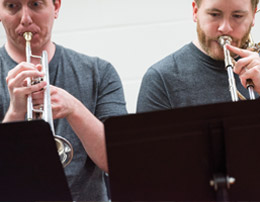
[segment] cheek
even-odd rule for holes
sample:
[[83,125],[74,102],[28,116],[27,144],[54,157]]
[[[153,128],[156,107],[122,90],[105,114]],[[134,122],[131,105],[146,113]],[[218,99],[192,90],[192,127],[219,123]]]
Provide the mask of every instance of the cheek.
[[214,30],[213,30],[211,26],[206,26],[202,27],[202,30],[205,36],[205,39],[208,40],[215,39],[217,34],[218,33]]
[[246,34],[246,33],[250,31],[253,26],[253,24],[252,20],[249,20],[247,19],[243,21],[238,23],[233,26],[234,32],[234,34],[242,36]]
[[211,23],[213,24],[208,24],[206,27],[206,34],[207,32],[209,36],[214,37],[218,36],[219,35],[218,28],[218,24],[216,23]]
[[251,29],[248,27],[244,27],[240,29],[238,28],[236,32],[234,33],[238,33],[236,34],[240,36],[240,38],[244,36],[246,33],[250,32]]
[[8,32],[10,34],[15,34],[16,29],[19,27],[19,21],[14,19],[6,19],[2,21],[2,23],[7,33]]
[[53,25],[53,21],[49,19],[48,19],[43,22],[45,23],[41,25],[41,30],[44,35],[47,35],[51,33]]
[[206,21],[202,21],[204,20],[200,21],[200,28],[207,36],[211,38],[211,37],[215,37],[217,35],[218,31],[218,27],[217,23]]

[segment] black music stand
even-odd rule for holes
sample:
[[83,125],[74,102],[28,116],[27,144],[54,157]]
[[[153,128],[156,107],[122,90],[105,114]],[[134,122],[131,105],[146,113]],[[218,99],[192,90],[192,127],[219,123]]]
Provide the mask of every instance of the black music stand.
[[260,151],[260,101],[256,100],[233,103],[224,103],[201,106],[182,108],[164,111],[129,115],[109,118],[105,123],[106,139],[112,201],[228,201],[260,201],[260,163],[259,159]]
[[41,120],[36,121],[27,121],[11,123],[0,124],[0,194],[0,201],[72,201],[70,193],[62,165],[61,165],[52,133],[48,124]]

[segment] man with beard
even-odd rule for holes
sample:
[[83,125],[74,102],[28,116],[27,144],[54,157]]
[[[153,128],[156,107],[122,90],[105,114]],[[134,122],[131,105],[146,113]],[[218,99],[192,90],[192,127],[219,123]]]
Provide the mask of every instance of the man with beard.
[[226,45],[233,55],[241,56],[234,66],[235,77],[237,88],[244,96],[249,95],[246,86],[246,80],[251,78],[255,85],[256,98],[260,92],[260,61],[259,54],[242,48],[248,39],[251,28],[254,24],[257,7],[259,0],[195,0],[192,2],[193,10],[193,19],[197,24],[197,39],[181,48],[181,49],[165,58],[149,68],[144,77],[141,86],[137,106],[137,112],[153,111],[170,109],[180,107],[191,106],[231,101],[231,96],[229,90],[228,77],[223,60],[224,58],[223,49],[218,42],[219,37],[225,35],[232,38],[232,45]]

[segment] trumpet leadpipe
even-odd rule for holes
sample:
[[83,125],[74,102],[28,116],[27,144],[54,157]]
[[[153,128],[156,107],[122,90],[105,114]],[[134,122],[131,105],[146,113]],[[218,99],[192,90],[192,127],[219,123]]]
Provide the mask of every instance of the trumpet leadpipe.
[[224,57],[225,67],[227,71],[228,75],[229,86],[229,90],[231,95],[232,101],[235,102],[239,100],[238,97],[237,93],[237,89],[234,76],[233,69],[233,64],[229,49],[228,51],[226,47],[227,44],[231,44],[232,40],[231,37],[227,36],[220,36],[218,40],[219,44],[222,46],[224,54]]
[[[30,43],[32,39],[32,33],[30,32],[25,32],[23,35],[24,39],[25,37],[26,43],[25,51],[26,53],[26,62],[29,63],[31,62],[31,48]],[[33,118],[33,111],[32,98],[31,94],[29,94],[27,100],[27,120],[32,120]],[[31,78],[29,77],[25,80],[27,80],[27,86],[30,86],[31,84]]]
[[[232,101],[238,101],[238,92],[235,81],[233,70],[233,63],[231,55],[229,50],[227,50],[226,46],[227,44],[231,44],[232,40],[232,38],[228,36],[220,36],[218,40],[219,44],[223,47],[224,57],[225,67],[228,73],[229,85]],[[249,97],[252,101],[253,100],[255,99],[254,88],[254,84],[252,80],[251,79],[247,79],[246,81],[246,85],[249,93]],[[248,45],[252,46],[250,45],[254,42],[252,42],[251,34],[249,37]]]

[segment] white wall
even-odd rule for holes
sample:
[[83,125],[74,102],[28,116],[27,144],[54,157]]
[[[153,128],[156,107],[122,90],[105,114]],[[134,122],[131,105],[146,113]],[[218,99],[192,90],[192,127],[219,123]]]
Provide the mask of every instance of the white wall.
[[[196,37],[196,27],[192,20],[192,0],[184,0],[180,1],[174,0],[63,0],[60,15],[55,23],[53,33],[53,41],[64,46],[74,49],[92,56],[98,56],[112,63],[117,70],[122,80],[125,91],[128,111],[131,113],[135,112],[137,97],[142,77],[147,69],[154,63],[173,52],[192,40]],[[256,41],[260,41],[260,26],[253,29],[253,35]],[[0,42],[2,45],[5,39],[2,26],[0,32]],[[260,15],[258,13],[256,23],[260,20]]]

